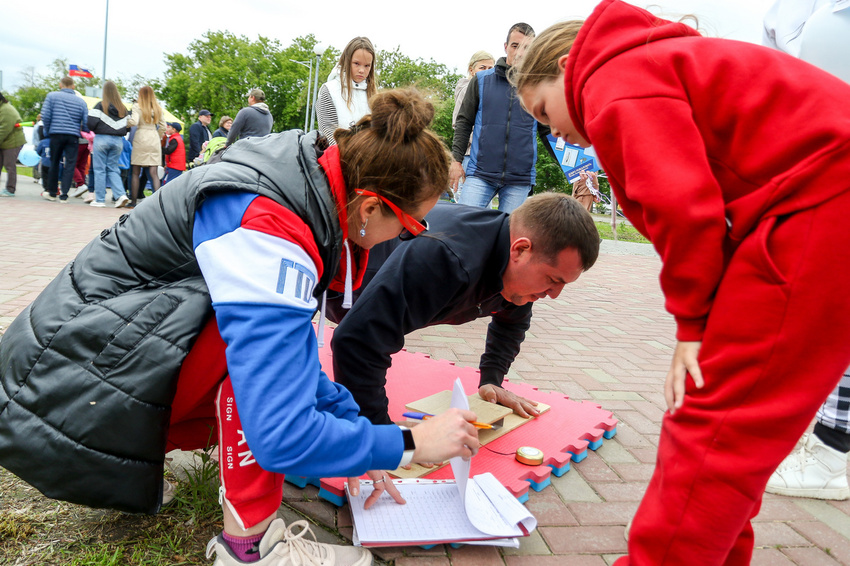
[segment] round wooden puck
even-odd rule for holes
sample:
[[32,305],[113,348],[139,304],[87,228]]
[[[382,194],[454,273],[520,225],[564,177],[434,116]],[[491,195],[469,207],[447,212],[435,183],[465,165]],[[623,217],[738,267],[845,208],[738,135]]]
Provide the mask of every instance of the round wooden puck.
[[524,446],[517,449],[515,459],[521,463],[528,465],[538,465],[542,464],[544,455],[542,451],[536,448],[527,446]]

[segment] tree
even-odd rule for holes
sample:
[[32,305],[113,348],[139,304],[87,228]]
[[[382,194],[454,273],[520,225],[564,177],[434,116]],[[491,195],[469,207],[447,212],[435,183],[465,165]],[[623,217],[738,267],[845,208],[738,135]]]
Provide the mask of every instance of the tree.
[[431,60],[426,62],[420,58],[414,60],[402,54],[397,46],[393,51],[379,51],[377,65],[380,71],[379,80],[380,88],[390,88],[415,87],[435,106],[435,115],[432,128],[450,149],[453,136],[453,129],[451,123],[452,112],[454,107],[454,88],[461,75],[452,71],[445,65]]
[[560,192],[568,194],[572,194],[572,189],[570,184],[567,180],[563,170],[557,160],[553,159],[543,143],[538,136],[537,140],[538,150],[538,157],[536,165],[536,173],[537,177],[534,189],[535,193],[551,191]]
[[[229,115],[233,118],[247,103],[247,93],[253,88],[261,88],[266,96],[266,101],[274,118],[273,131],[280,131],[303,126],[303,111],[306,100],[306,89],[309,70],[289,60],[307,60],[315,56],[312,52],[317,40],[311,35],[296,39],[290,47],[283,49],[278,41],[260,37],[254,42],[243,36],[236,36],[228,32],[207,31],[202,39],[191,42],[186,54],[176,53],[166,55],[167,68],[162,93],[171,110],[186,117],[194,116],[202,109],[208,109],[216,116]],[[327,76],[333,55],[332,51],[323,56],[320,62],[320,76]]]

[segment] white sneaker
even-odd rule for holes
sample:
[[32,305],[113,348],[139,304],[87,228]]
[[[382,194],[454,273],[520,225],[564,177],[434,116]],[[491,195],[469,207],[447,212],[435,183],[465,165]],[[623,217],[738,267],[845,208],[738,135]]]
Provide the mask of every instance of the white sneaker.
[[49,201],[54,202],[58,199],[56,198],[58,197],[52,196],[47,191],[43,191],[41,194],[42,198]]
[[[366,566],[372,565],[372,555],[368,550],[358,547],[333,545],[317,542],[307,522],[302,520],[293,522],[288,528],[281,518],[272,521],[259,544],[260,561],[252,563],[257,566]],[[236,557],[221,535],[219,535],[208,542],[206,556],[211,559],[213,551],[216,555],[216,560],[213,566],[239,566],[245,564]],[[307,532],[312,536],[313,541],[303,538]],[[300,532],[294,533],[295,527],[301,527]]]
[[105,202],[99,202],[94,200],[89,202],[90,206],[95,207],[104,207],[106,206]]
[[123,195],[117,199],[115,203],[115,208],[120,208],[125,207],[130,200],[126,195]]
[[793,452],[783,461],[769,479],[766,492],[793,497],[804,497],[831,500],[846,500],[850,495],[847,477],[847,455],[826,445],[814,434],[803,435],[801,448]]
[[88,188],[86,184],[82,184],[70,190],[70,196],[75,197],[79,197],[83,195],[83,193],[87,192]]
[[83,197],[83,201],[87,203],[93,202],[95,199],[95,194],[92,192],[87,192]]
[[162,505],[163,507],[169,504],[174,500],[176,491],[176,487],[171,483],[163,478],[163,490]]

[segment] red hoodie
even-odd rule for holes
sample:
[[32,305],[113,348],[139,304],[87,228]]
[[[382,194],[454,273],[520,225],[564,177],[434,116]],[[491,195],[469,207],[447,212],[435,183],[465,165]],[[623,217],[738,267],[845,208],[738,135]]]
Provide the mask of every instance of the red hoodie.
[[775,50],[743,42],[701,37],[689,26],[658,19],[646,11],[617,0],[603,0],[582,27],[568,57],[565,81],[567,105],[576,128],[594,147],[623,210],[635,227],[653,242],[664,263],[660,277],[668,311],[676,317],[679,340],[701,340],[707,316],[730,254],[764,217],[788,214],[816,205],[850,188],[850,85],[806,63]]

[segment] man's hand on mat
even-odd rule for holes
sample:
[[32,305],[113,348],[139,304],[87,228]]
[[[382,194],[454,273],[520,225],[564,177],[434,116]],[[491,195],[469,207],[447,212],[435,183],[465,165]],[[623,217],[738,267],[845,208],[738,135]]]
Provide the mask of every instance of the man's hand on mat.
[[701,345],[701,341],[691,341],[687,342],[677,342],[670,369],[667,373],[664,390],[666,402],[671,415],[682,406],[685,394],[687,376],[690,375],[698,389],[704,387],[704,382],[698,360],[698,356]]
[[[383,470],[371,470],[367,472],[368,477],[373,481],[373,488],[372,492],[364,503],[364,508],[368,509],[378,501],[385,491],[399,504],[405,504],[406,502],[398,490],[396,486],[392,483],[392,479]],[[358,477],[350,477],[348,480],[349,491],[354,496],[359,495],[360,482]]]
[[499,404],[512,409],[518,415],[524,418],[528,418],[532,416],[539,416],[540,412],[536,409],[537,403],[506,390],[501,387],[491,384],[485,384],[479,388],[479,396],[486,401]]

